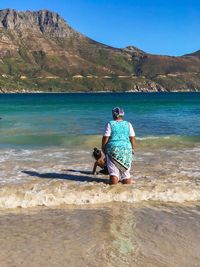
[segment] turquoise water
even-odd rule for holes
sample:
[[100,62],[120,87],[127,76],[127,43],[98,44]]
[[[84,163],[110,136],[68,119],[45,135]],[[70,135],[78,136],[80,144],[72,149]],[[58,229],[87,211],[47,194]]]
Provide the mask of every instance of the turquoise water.
[[[200,174],[199,164],[200,144],[200,93],[166,93],[134,94],[128,93],[122,94],[100,93],[95,94],[14,94],[0,95],[0,147],[1,151],[0,160],[0,209],[23,207],[35,207],[41,205],[48,206],[66,204],[105,203],[114,201],[134,203],[144,201],[179,202],[200,200],[199,188]],[[100,147],[102,133],[105,125],[111,118],[111,109],[119,105],[125,109],[125,118],[133,124],[137,137],[131,173],[134,183],[126,193],[121,185],[114,192],[107,184],[109,178],[91,174],[94,163],[91,153],[94,146]]]
[[174,137],[187,138],[196,142],[200,142],[200,93],[107,93],[94,93],[90,94],[0,94],[0,118],[0,147],[28,146],[44,146],[48,145],[59,146],[73,146],[80,145],[93,137],[101,135],[106,122],[111,119],[111,109],[116,106],[120,106],[124,108],[126,114],[125,118],[133,124],[137,137],[143,138],[150,137]]

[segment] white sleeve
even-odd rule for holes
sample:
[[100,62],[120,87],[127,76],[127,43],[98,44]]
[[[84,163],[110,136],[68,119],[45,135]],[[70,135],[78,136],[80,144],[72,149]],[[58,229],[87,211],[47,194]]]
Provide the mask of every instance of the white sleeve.
[[110,123],[107,123],[104,130],[103,136],[109,136],[107,137],[111,136],[111,128]]
[[129,123],[130,132],[130,136],[135,137],[135,132],[131,123]]

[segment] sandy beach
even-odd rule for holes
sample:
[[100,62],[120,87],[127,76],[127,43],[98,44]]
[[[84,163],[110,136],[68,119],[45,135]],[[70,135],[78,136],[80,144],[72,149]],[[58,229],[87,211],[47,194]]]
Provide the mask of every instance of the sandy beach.
[[117,203],[103,205],[81,206],[82,207],[73,206],[54,208],[48,208],[20,210],[11,211],[0,215],[0,259],[2,267],[19,266],[25,267],[30,266],[34,267],[39,266],[93,266],[117,266],[159,266],[163,267],[170,266],[199,266],[199,246],[200,228],[199,224],[200,214],[200,207],[199,203],[175,206],[168,204],[142,204],[138,205]]

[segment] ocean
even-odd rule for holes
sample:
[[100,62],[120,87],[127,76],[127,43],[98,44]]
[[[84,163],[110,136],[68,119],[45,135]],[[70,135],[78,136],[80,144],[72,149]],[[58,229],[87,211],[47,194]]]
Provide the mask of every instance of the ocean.
[[[88,266],[199,266],[200,210],[200,93],[108,93],[44,94],[0,94],[0,213],[0,256],[1,266],[48,266]],[[133,184],[112,186],[108,185],[108,176],[91,174],[94,161],[91,155],[94,147],[101,147],[101,139],[105,125],[111,118],[111,109],[117,106],[123,107],[125,111],[125,119],[131,122],[136,134],[136,142],[135,153],[131,171]]]
[[95,136],[102,134],[105,123],[111,119],[111,109],[116,106],[120,106],[124,107],[126,114],[125,118],[131,122],[134,126],[138,138],[147,137],[180,137],[199,140],[200,133],[199,128],[200,124],[199,120],[200,112],[200,93],[126,93],[66,94],[60,94],[5,94],[0,96],[0,105],[1,129],[0,146],[11,147],[35,147],[54,146],[67,147],[72,146],[77,148],[80,144],[80,139],[86,140]]

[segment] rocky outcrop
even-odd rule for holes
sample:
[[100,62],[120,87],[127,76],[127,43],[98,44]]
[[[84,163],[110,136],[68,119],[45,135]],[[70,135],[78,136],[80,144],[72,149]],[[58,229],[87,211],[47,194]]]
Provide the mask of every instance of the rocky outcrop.
[[73,29],[57,14],[53,12],[46,10],[42,10],[33,12],[29,11],[23,12],[18,12],[15,10],[10,9],[0,10],[0,27],[4,28],[8,30],[19,32],[23,32],[27,29],[30,29],[38,31],[48,36],[53,37],[65,38],[81,36],[81,34],[77,32]]
[[124,51],[131,54],[132,55],[140,57],[142,57],[148,54],[142,50],[141,50],[134,46],[128,46],[124,48],[123,51]]

